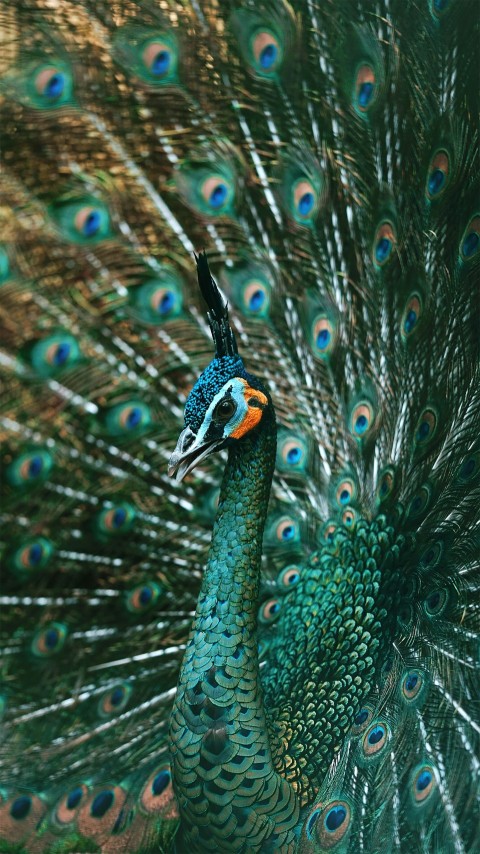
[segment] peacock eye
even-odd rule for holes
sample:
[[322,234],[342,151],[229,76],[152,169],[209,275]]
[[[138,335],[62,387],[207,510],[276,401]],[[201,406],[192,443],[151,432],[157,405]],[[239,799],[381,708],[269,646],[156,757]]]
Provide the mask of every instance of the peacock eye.
[[223,423],[227,422],[232,417],[236,410],[236,404],[232,398],[226,398],[219,402],[214,411],[214,419]]

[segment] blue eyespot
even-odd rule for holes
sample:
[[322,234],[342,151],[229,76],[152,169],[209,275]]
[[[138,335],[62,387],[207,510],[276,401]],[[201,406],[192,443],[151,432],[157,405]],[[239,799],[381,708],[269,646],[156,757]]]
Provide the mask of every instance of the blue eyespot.
[[111,790],[104,790],[94,797],[91,807],[91,815],[95,818],[102,818],[111,807],[114,801],[114,792]]
[[82,230],[84,235],[88,237],[95,235],[98,231],[100,227],[101,223],[101,216],[99,211],[94,209],[89,212],[84,221]]
[[302,454],[302,450],[298,447],[293,447],[288,450],[286,457],[288,462],[294,464],[298,462],[301,458]]
[[409,334],[413,329],[416,324],[418,317],[416,311],[412,308],[410,308],[407,313],[404,323],[404,330],[406,334]]
[[152,588],[147,586],[142,588],[139,594],[139,599],[140,603],[144,606],[148,605],[151,601],[153,597],[153,592]]
[[325,818],[324,822],[325,826],[328,831],[333,832],[339,828],[344,822],[347,817],[347,812],[344,806],[338,805],[330,809]]
[[411,692],[416,687],[418,680],[418,676],[415,674],[411,674],[406,678],[405,683],[405,687],[407,691]]
[[66,805],[68,810],[74,810],[78,805],[83,797],[84,791],[79,785],[68,794],[66,801]]
[[264,290],[258,289],[251,295],[248,304],[250,309],[255,312],[260,310],[264,304],[266,296]]
[[211,206],[215,209],[222,207],[226,200],[228,194],[228,190],[225,184],[219,182],[214,188],[211,193],[209,197],[209,202]]
[[462,248],[462,252],[465,257],[470,257],[477,251],[480,241],[479,235],[477,233],[472,231],[466,237],[463,243]]
[[14,800],[12,804],[10,809],[10,813],[11,817],[18,821],[25,819],[28,815],[31,809],[32,804],[32,800],[30,796],[24,795],[19,797]]
[[386,723],[377,721],[370,725],[362,739],[363,755],[363,761],[368,762],[375,761],[376,757],[380,756],[388,742],[389,734],[389,729]]
[[328,345],[331,339],[331,332],[326,328],[322,328],[319,332],[317,336],[316,343],[317,347],[321,350],[325,349]]
[[416,787],[417,791],[421,792],[425,790],[430,784],[432,780],[432,775],[430,771],[424,770],[418,776],[416,782]]
[[361,726],[367,719],[369,715],[369,710],[367,709],[361,709],[359,713],[358,712],[356,716],[355,715],[354,722],[356,726]]
[[306,833],[309,839],[310,838],[314,827],[317,821],[321,811],[317,809],[311,814],[307,822],[306,829]]
[[428,764],[418,766],[413,775],[411,793],[415,806],[420,807],[429,799],[435,791],[436,787],[436,780],[433,767]]
[[368,426],[369,422],[367,417],[363,413],[356,418],[355,424],[355,432],[359,434],[364,433]]
[[170,772],[166,770],[162,770],[153,779],[151,788],[153,796],[159,796],[166,789],[170,782],[171,777]]
[[275,44],[272,42],[264,47],[261,51],[259,56],[259,60],[261,65],[263,69],[267,70],[271,68],[274,64],[278,56],[278,50]]
[[112,519],[112,528],[120,528],[124,523],[127,517],[127,513],[125,508],[118,508],[113,512]]
[[169,313],[175,305],[175,294],[171,291],[165,291],[158,303],[157,310],[160,315],[164,315]]
[[156,76],[161,76],[165,75],[169,68],[171,59],[170,53],[166,50],[162,49],[156,54],[150,67],[151,73]]
[[465,261],[468,261],[476,255],[480,248],[480,216],[476,215],[471,219],[466,228],[462,239],[460,252],[462,257]]
[[379,266],[383,266],[391,257],[396,238],[393,227],[390,222],[383,222],[377,229],[374,241],[373,261]]
[[378,744],[385,735],[385,731],[383,727],[378,725],[373,729],[371,730],[368,736],[368,740],[369,744],[374,745]]
[[310,192],[305,192],[301,197],[298,203],[298,207],[299,213],[303,216],[307,216],[312,210],[314,206],[315,202],[315,198],[314,194]]
[[28,476],[31,478],[35,478],[39,476],[43,470],[43,466],[44,462],[42,456],[34,456],[30,461],[28,468]]
[[371,100],[374,90],[374,86],[372,82],[365,82],[360,85],[358,93],[358,103],[361,108],[365,109],[368,105]]
[[[250,44],[251,56],[249,60],[253,59],[253,67],[260,75],[266,77],[271,76],[273,72],[280,68],[283,57],[283,53],[280,42],[273,33],[267,30],[261,30],[256,32]],[[246,22],[243,21],[242,32]]]
[[281,602],[275,598],[266,601],[260,608],[258,615],[260,622],[264,624],[268,624],[274,622],[280,614],[281,608]]
[[366,114],[372,105],[377,94],[376,77],[374,69],[369,65],[362,65],[357,71],[355,78],[355,86],[354,91],[353,104],[357,112],[361,114]]
[[110,698],[110,702],[113,707],[117,706],[121,704],[125,696],[125,690],[123,686],[117,686],[111,693]]
[[445,185],[446,179],[445,173],[439,169],[434,169],[430,175],[428,181],[428,191],[431,196],[437,195]]
[[63,94],[65,86],[65,78],[63,74],[59,72],[52,74],[45,87],[43,92],[44,96],[50,99],[54,99],[59,97]]
[[391,241],[387,237],[382,237],[377,243],[375,251],[375,255],[377,262],[381,264],[385,262],[390,254],[392,247]]

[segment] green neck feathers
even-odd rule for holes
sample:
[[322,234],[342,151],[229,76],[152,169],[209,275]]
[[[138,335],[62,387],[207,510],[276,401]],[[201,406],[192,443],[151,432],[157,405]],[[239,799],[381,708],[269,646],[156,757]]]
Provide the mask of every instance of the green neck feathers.
[[[231,447],[224,475],[209,555],[192,630],[183,662],[170,730],[173,777],[184,829],[184,841],[200,851],[214,843],[217,850],[232,850],[232,841],[244,837],[262,844],[282,845],[293,838],[293,829],[298,819],[298,810],[292,806],[293,795],[289,785],[276,774],[272,762],[259,677],[256,622],[262,540],[276,452],[276,428],[273,408],[270,404],[257,430]],[[201,818],[208,814],[208,825]]]

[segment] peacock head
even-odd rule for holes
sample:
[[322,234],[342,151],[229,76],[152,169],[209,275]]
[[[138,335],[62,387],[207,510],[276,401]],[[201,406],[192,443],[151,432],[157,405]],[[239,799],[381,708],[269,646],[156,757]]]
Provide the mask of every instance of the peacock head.
[[248,374],[237,351],[234,335],[228,321],[228,307],[210,274],[206,254],[196,257],[199,284],[209,310],[208,316],[216,351],[215,357],[201,375],[189,395],[185,409],[185,426],[179,437],[176,447],[169,461],[168,473],[180,481],[199,463],[215,451],[239,441],[258,427],[266,410],[273,408],[268,393],[259,380]]

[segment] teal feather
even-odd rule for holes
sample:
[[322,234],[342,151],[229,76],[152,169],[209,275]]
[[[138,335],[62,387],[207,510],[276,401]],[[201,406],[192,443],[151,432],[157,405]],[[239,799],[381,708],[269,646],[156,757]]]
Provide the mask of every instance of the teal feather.
[[466,854],[479,850],[479,517],[480,495],[478,111],[478,11],[473,0],[228,1],[80,0],[0,0],[0,111],[2,163],[0,214],[1,531],[0,850],[20,854],[216,851]]

